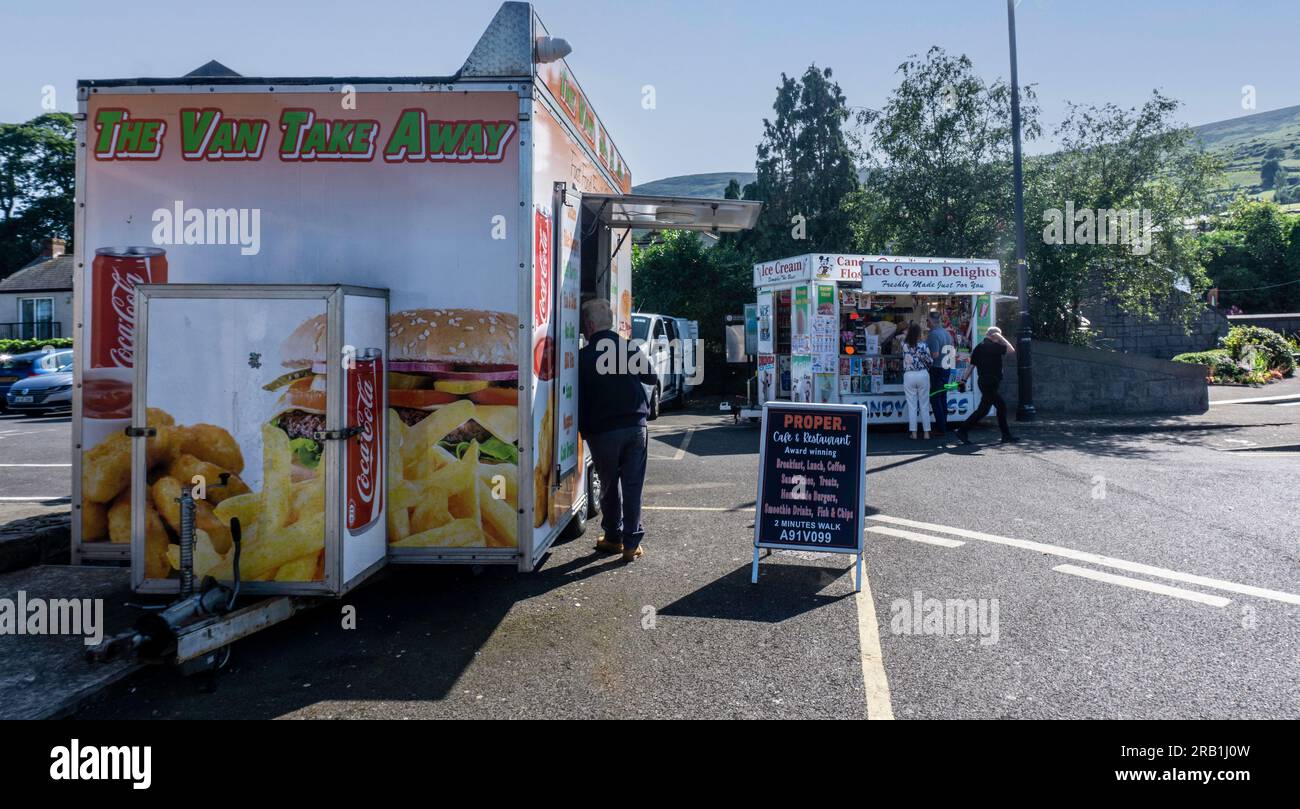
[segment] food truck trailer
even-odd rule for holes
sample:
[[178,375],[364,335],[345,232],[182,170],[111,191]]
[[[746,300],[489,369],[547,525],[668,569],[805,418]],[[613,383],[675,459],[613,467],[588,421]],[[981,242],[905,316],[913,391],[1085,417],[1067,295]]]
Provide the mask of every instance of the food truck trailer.
[[[757,297],[757,406],[740,410],[740,418],[759,418],[763,402],[776,401],[863,404],[872,423],[906,423],[901,341],[910,323],[919,323],[925,331],[928,312],[938,310],[956,345],[948,381],[955,382],[969,363],[971,349],[995,323],[994,297],[1000,292],[1000,264],[995,260],[824,254],[811,254],[755,264],[752,275]],[[947,391],[948,418],[962,420],[979,406],[977,386],[968,385],[964,391]]]
[[529,3],[503,4],[459,71],[446,77],[250,78],[212,62],[184,77],[80,81],[77,122],[73,561],[130,561],[136,591],[186,594],[196,580],[238,581],[243,593],[271,596],[339,596],[387,563],[507,564],[531,572],[562,531],[580,533],[598,498],[577,423],[579,314],[585,300],[608,300],[622,335],[632,334],[631,230],[675,228],[722,233],[753,227],[758,203],[632,195],[629,168],[566,62],[569,43],[551,36]]

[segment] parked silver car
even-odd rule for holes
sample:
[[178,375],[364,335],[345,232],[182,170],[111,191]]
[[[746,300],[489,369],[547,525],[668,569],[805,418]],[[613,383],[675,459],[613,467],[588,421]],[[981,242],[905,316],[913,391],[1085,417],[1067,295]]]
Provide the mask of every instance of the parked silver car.
[[6,406],[10,412],[40,414],[58,410],[70,411],[72,404],[73,374],[70,370],[31,376],[14,383],[6,394]]

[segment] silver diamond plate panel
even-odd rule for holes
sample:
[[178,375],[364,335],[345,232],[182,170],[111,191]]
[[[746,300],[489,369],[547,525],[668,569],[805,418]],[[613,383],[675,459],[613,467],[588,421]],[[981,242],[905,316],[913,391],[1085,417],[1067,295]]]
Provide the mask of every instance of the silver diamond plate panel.
[[502,5],[464,64],[459,75],[463,77],[523,77],[531,75],[533,66],[532,57],[532,9],[530,3],[518,2],[507,2]]

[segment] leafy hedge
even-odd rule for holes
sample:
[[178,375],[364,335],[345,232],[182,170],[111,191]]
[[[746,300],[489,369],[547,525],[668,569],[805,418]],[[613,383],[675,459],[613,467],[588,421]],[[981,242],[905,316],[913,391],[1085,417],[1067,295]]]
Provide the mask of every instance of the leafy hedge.
[[1248,372],[1241,368],[1231,357],[1226,349],[1217,349],[1209,351],[1186,353],[1173,357],[1173,361],[1207,366],[1207,383],[1247,383]]
[[1280,371],[1282,376],[1292,376],[1296,366],[1291,346],[1284,336],[1269,329],[1252,326],[1233,326],[1228,335],[1221,341],[1222,345],[1234,359],[1241,361],[1254,347],[1257,366],[1262,356],[1263,370],[1272,371]]
[[1296,364],[1293,355],[1293,347],[1282,335],[1265,328],[1249,326],[1234,326],[1221,341],[1222,348],[1209,351],[1181,354],[1174,357],[1175,361],[1207,366],[1207,381],[1212,383],[1262,384],[1294,374]]
[[40,350],[46,346],[50,346],[57,349],[73,348],[73,338],[55,338],[46,340],[24,339],[0,339],[0,354],[17,354]]

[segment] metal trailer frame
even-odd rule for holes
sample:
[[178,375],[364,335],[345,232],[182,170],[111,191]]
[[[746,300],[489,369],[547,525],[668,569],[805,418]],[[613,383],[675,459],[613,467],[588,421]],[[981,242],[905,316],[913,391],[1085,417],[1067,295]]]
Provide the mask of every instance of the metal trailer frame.
[[[240,299],[322,300],[326,308],[326,357],[340,357],[344,340],[343,303],[346,296],[382,298],[385,302],[384,331],[387,335],[388,290],[350,285],[232,284],[168,284],[139,285],[136,289],[136,345],[132,409],[132,427],[139,429],[147,426],[149,303],[157,299],[221,300]],[[325,446],[325,579],[321,582],[241,582],[240,592],[255,595],[343,596],[385,565],[386,555],[348,580],[343,579],[343,531],[340,517],[344,491],[342,445],[337,441],[326,441]],[[145,437],[132,438],[132,502],[131,579],[133,591],[149,594],[178,594],[179,581],[146,580],[144,565],[146,486],[138,485],[146,476]],[[329,394],[326,410],[326,430],[342,430],[346,414],[346,388],[339,362],[326,362],[326,384]],[[387,387],[381,400],[382,410],[387,410]],[[385,457],[388,450],[385,431]],[[388,357],[387,344],[383,356]]]

